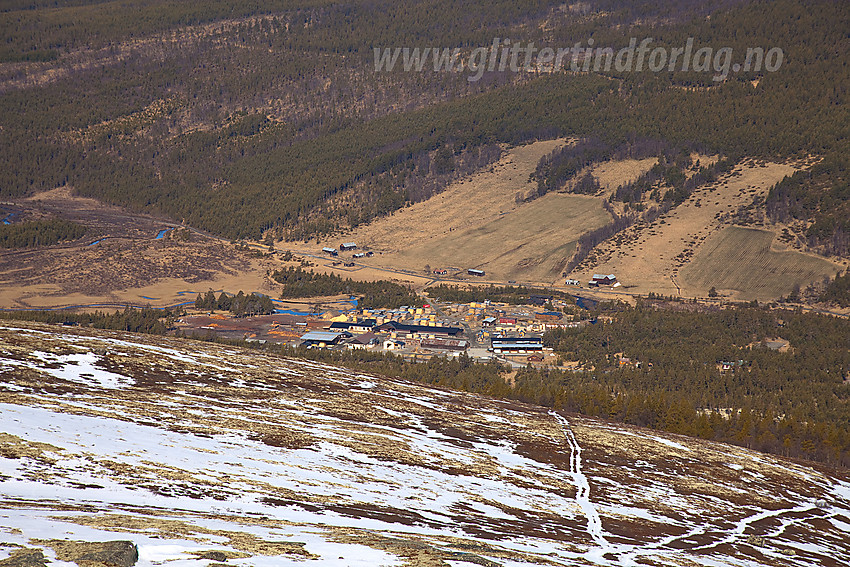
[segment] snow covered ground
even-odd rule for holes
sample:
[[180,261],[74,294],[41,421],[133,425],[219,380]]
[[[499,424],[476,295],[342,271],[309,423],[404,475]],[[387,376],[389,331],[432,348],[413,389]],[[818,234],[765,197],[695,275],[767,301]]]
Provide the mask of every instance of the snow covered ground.
[[209,552],[223,553],[231,565],[641,565],[847,565],[850,554],[850,475],[736,448],[563,415],[540,408],[459,393],[206,343],[8,322],[0,324],[0,535],[0,561],[23,548],[38,548],[56,565],[74,565],[58,559],[64,541],[131,540],[139,549],[138,565],[210,565],[221,561]]

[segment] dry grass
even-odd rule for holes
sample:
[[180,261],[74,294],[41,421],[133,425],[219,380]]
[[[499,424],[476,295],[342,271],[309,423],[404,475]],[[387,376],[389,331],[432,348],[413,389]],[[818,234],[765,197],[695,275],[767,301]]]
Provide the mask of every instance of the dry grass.
[[796,287],[801,287],[827,276],[833,277],[839,269],[836,265],[825,259],[792,250],[777,250],[773,248],[776,234],[772,231],[730,226],[710,238],[699,250],[691,262],[682,269],[680,280],[684,294],[689,291],[698,292],[714,287],[721,293],[743,300],[770,299],[789,294]]
[[[573,276],[584,280],[594,273],[615,273],[628,291],[640,293],[654,292],[667,295],[706,296],[711,286],[726,287],[731,295],[744,298],[771,299],[790,286],[781,281],[763,284],[757,291],[752,288],[752,281],[772,280],[793,273],[794,283],[807,283],[834,271],[830,262],[792,251],[782,252],[781,276],[774,272],[778,258],[768,253],[771,239],[739,239],[736,244],[748,247],[743,256],[764,263],[764,269],[753,272],[751,276],[711,278],[708,265],[719,267],[736,256],[729,256],[732,243],[716,236],[731,225],[724,217],[733,214],[741,207],[751,204],[756,196],[764,197],[771,186],[798,168],[797,164],[749,163],[738,166],[715,183],[696,190],[689,199],[648,226],[643,224],[636,225],[597,247],[595,254],[573,272]],[[694,258],[699,258],[706,268],[687,267]],[[714,256],[710,264],[704,264],[709,256]],[[749,266],[739,263],[740,270]]]
[[576,239],[584,232],[606,223],[609,217],[602,208],[600,198],[552,193],[527,203],[522,200],[536,189],[536,183],[529,179],[541,157],[568,142],[562,139],[539,142],[511,149],[499,162],[448,187],[443,193],[404,209],[345,235],[326,240],[320,244],[303,244],[304,248],[314,251],[323,246],[338,246],[340,240],[352,240],[377,252],[373,264],[422,275],[424,267],[464,269],[474,267],[487,271],[487,280],[507,281],[552,282],[559,278],[561,270],[573,253]]

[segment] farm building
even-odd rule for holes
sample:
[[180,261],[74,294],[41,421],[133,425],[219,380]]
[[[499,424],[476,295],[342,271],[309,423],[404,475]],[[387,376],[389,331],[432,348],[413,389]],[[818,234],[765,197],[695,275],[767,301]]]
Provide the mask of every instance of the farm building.
[[347,332],[338,333],[321,331],[311,331],[300,337],[301,342],[301,346],[326,348],[324,347],[340,344],[343,339],[350,338],[354,335]]
[[617,277],[613,274],[604,275],[600,274],[594,274],[592,278],[589,283],[590,286],[595,287],[602,285],[614,285],[617,281]]
[[468,275],[476,276],[481,277],[485,276],[485,271],[471,268],[467,270]]
[[533,351],[541,351],[543,348],[543,341],[542,337],[491,337],[491,348],[494,352],[499,353],[516,352],[523,353]]
[[337,256],[338,254],[337,250],[333,248],[328,247],[324,247],[322,250],[323,252],[328,254],[332,256]]
[[573,279],[566,279],[565,283],[566,285],[579,286],[580,284],[579,280]]
[[346,243],[342,243],[340,246],[340,250],[343,251],[347,251],[352,250],[357,248],[357,247],[356,243],[350,242]]
[[353,256],[353,258],[362,258],[366,256],[366,254],[362,252],[358,252],[360,253],[355,253]]

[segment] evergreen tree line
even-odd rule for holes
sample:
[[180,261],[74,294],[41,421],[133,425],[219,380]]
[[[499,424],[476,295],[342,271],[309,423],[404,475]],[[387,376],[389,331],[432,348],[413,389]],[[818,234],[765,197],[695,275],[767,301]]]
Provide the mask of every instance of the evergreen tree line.
[[523,305],[528,304],[531,297],[536,296],[559,299],[570,303],[574,303],[573,297],[566,293],[554,290],[539,289],[522,286],[496,286],[492,284],[486,287],[471,286],[467,288],[446,284],[441,284],[429,287],[425,290],[429,297],[439,301],[459,303],[482,302],[486,300],[514,305]]
[[344,279],[336,274],[326,274],[307,271],[299,267],[286,267],[272,273],[272,278],[282,285],[281,298],[296,298],[330,296],[344,294],[358,297],[358,307],[366,309],[383,308],[397,308],[403,306],[421,305],[421,300],[409,287],[393,282],[379,280],[370,282],[353,280],[349,278]]
[[[273,227],[301,237],[305,229],[327,232],[398,208],[429,193],[416,163],[434,158],[428,175],[451,175],[448,147],[456,160],[475,148],[564,136],[603,141],[612,149],[634,140],[647,139],[737,157],[785,158],[804,155],[847,156],[847,96],[850,84],[844,38],[850,16],[839,3],[789,0],[738,4],[713,13],[709,24],[687,15],[705,11],[690,2],[680,9],[671,2],[637,8],[632,3],[612,2],[610,11],[592,5],[586,17],[560,13],[554,2],[507,3],[472,8],[435,0],[428,11],[435,18],[423,22],[421,6],[398,9],[378,1],[333,4],[239,5],[223,0],[211,4],[208,17],[268,16],[134,44],[117,63],[110,58],[77,66],[62,53],[77,46],[119,41],[205,20],[204,9],[173,1],[151,0],[121,11],[110,3],[66,7],[46,15],[37,9],[6,16],[7,48],[21,52],[58,48],[60,72],[45,82],[13,71],[2,78],[4,135],[0,141],[0,193],[13,197],[68,184],[81,194],[185,220],[196,227],[233,238],[256,237]],[[654,38],[653,46],[672,48],[693,37],[698,45],[727,46],[742,54],[750,46],[783,46],[784,64],[776,73],[741,72],[714,83],[709,72],[631,73],[604,72],[551,75],[491,73],[473,84],[461,73],[371,73],[374,46],[430,44],[468,48],[490,44],[494,36],[541,43],[536,31],[545,20],[553,45],[572,45],[577,37],[593,36],[597,44],[621,48],[629,36]],[[662,24],[651,17],[629,22],[630,14],[666,10]]]
[[210,291],[203,295],[199,294],[195,301],[195,307],[199,309],[210,310],[218,310],[229,311],[238,317],[247,316],[262,315],[274,313],[275,309],[273,302],[268,296],[260,294],[252,293],[246,296],[241,289],[236,295],[229,295],[223,291],[216,299],[214,292]]
[[70,241],[78,239],[85,235],[87,228],[79,223],[57,218],[43,220],[36,220],[6,225],[0,224],[0,248],[22,248],[54,245],[63,241]]
[[123,310],[119,310],[112,313],[99,311],[78,313],[76,312],[35,310],[31,311],[0,311],[0,319],[11,320],[34,321],[60,325],[81,326],[103,329],[158,335],[164,335],[170,328],[174,318],[180,315],[181,310],[144,308],[140,309],[127,307]]
[[850,307],[850,271],[845,271],[843,275],[839,274],[832,280],[821,295],[819,300],[835,303],[842,307]]
[[802,170],[784,178],[770,189],[765,204],[768,218],[775,222],[785,223],[812,220],[805,233],[809,246],[826,254],[846,256],[850,253],[850,168],[846,153],[829,156],[807,170]]

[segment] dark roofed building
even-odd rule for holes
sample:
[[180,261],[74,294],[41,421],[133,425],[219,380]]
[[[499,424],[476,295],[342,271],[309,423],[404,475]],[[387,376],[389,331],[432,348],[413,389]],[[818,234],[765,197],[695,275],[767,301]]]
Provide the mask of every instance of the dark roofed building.
[[347,343],[349,349],[365,349],[377,345],[380,341],[374,333],[369,332],[356,336]]
[[466,340],[434,338],[432,339],[423,339],[420,341],[420,345],[425,348],[433,349],[454,350],[462,351],[467,349],[470,343]]
[[358,333],[363,333],[371,331],[377,324],[376,319],[363,319],[356,322],[332,322],[329,328],[332,331],[346,331]]
[[395,321],[391,321],[381,325],[376,328],[377,331],[410,333],[429,334],[438,334],[450,336],[456,336],[463,332],[463,329],[458,327],[434,326],[408,324],[400,323]]
[[512,352],[518,352],[539,351],[543,349],[543,341],[542,337],[491,337],[491,348],[495,353]]

